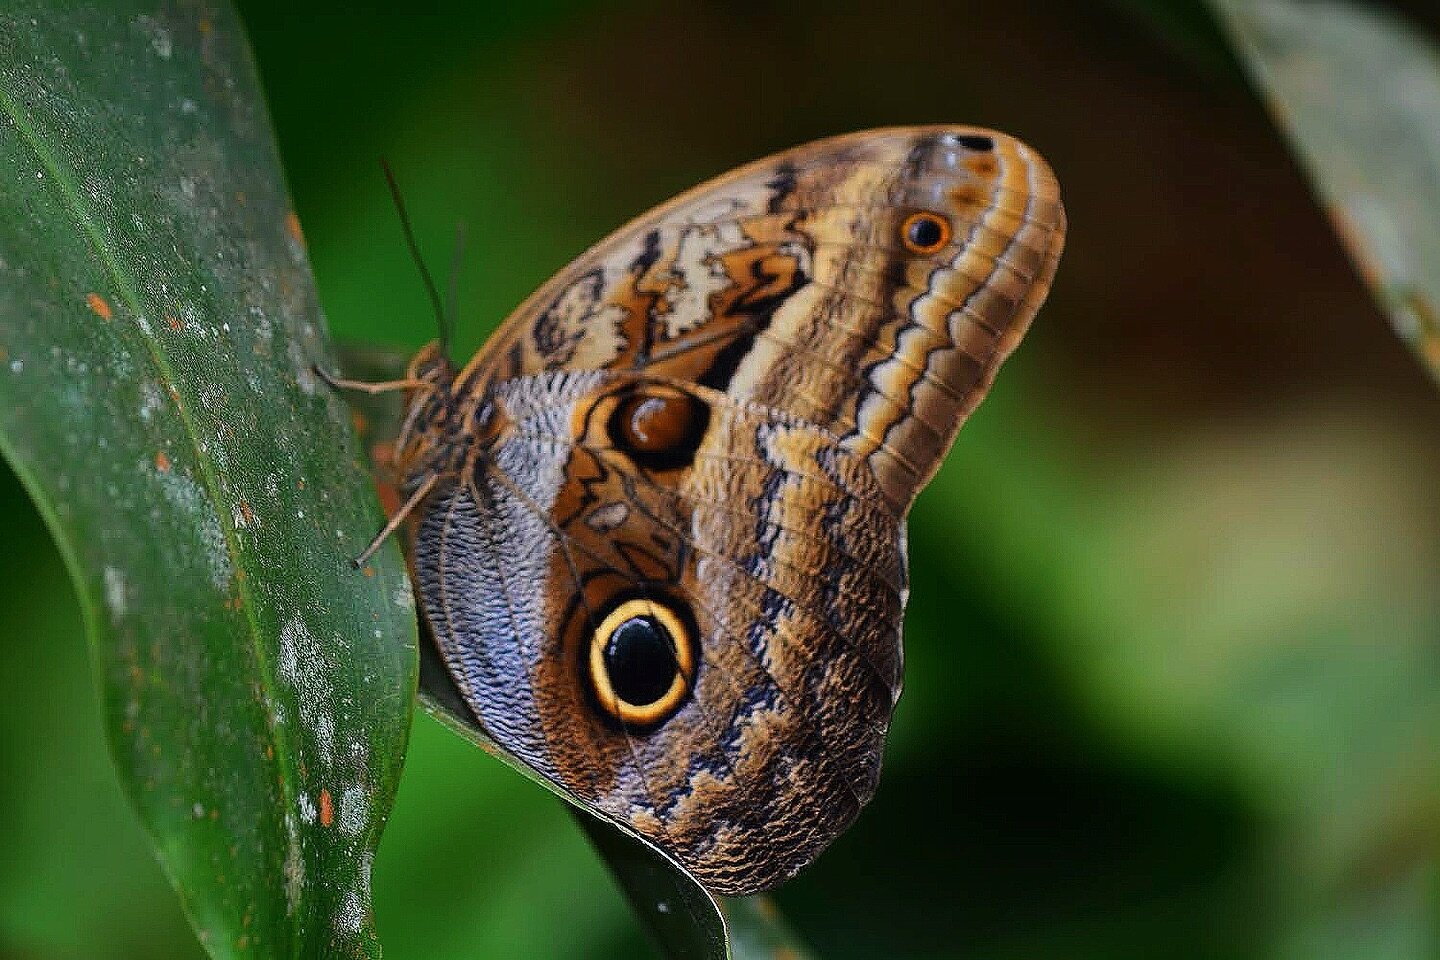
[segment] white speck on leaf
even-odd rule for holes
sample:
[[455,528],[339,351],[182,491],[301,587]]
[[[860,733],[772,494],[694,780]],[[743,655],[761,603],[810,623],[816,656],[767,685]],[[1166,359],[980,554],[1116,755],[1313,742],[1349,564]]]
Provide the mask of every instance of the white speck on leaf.
[[212,584],[219,591],[228,591],[232,570],[228,546],[216,515],[210,508],[208,498],[199,484],[176,468],[165,469],[153,463],[142,463],[142,468],[158,481],[161,492],[170,505],[197,534],[203,561],[209,570]]
[[289,841],[284,869],[287,915],[293,915],[300,902],[305,880],[305,869],[299,837],[299,829],[292,812],[287,811],[284,818]]
[[168,60],[173,52],[173,43],[169,31],[153,17],[146,15],[137,18],[135,26],[149,38],[151,47],[160,58]]
[[364,828],[368,806],[368,799],[365,789],[358,785],[351,785],[345,789],[340,798],[339,829],[348,836],[358,836]]
[[363,928],[364,916],[364,908],[358,893],[354,890],[346,894],[336,918],[336,926],[341,932],[352,934],[359,934]]
[[317,810],[314,803],[307,794],[300,794],[298,802],[301,820],[307,825],[315,823],[317,815]]
[[352,934],[359,934],[363,928],[366,917],[366,904],[370,899],[371,878],[373,866],[373,851],[366,851],[362,854],[357,875],[357,888],[346,893],[336,917],[336,928],[341,932]]
[[327,673],[328,668],[320,643],[297,614],[284,625],[280,632],[279,666],[282,677],[293,687],[301,725],[313,736],[322,759],[328,766],[334,763],[335,719],[331,712],[332,691]]
[[104,590],[106,602],[113,616],[119,618],[125,616],[127,605],[127,599],[126,584],[122,572],[114,567],[106,566],[103,571]]
[[141,403],[138,411],[142,421],[149,422],[157,411],[161,409],[163,402],[159,386],[152,382],[145,382],[141,388]]

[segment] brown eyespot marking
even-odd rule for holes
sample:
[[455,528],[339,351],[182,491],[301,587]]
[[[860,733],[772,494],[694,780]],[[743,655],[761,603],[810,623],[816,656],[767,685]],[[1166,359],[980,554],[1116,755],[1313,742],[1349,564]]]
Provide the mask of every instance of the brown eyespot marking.
[[639,387],[619,401],[609,419],[607,429],[612,443],[627,454],[640,466],[652,469],[672,469],[689,466],[709,424],[710,410],[704,402],[691,394],[669,386],[652,384]]
[[695,670],[695,636],[685,621],[666,600],[655,598],[633,598],[620,603],[597,625],[592,634],[586,666],[591,689],[601,709],[628,730],[654,728],[669,718],[680,708],[692,687]]
[[912,213],[903,222],[900,229],[901,239],[906,249],[915,254],[927,255],[935,253],[942,249],[950,242],[952,231],[949,221],[940,215],[926,211]]

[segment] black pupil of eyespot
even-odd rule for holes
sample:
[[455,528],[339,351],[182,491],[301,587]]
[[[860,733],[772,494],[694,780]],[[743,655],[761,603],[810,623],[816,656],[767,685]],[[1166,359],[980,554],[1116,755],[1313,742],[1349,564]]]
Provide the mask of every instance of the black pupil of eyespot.
[[615,629],[606,643],[603,656],[611,687],[619,698],[632,705],[643,706],[657,702],[670,689],[678,669],[672,640],[663,626],[650,616],[638,616],[626,620]]
[[919,217],[912,221],[909,228],[909,240],[917,247],[926,248],[934,246],[939,243],[943,236],[940,224],[933,217]]

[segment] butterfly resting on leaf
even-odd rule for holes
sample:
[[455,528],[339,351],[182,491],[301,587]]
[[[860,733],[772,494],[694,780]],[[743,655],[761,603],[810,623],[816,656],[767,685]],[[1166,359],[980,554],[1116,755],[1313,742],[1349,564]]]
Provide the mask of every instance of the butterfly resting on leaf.
[[1055,177],[1042,159],[1015,138],[964,126],[872,130],[813,143],[733,171],[650,211],[593,247],[529,297],[470,362],[458,370],[437,344],[420,352],[402,381],[353,387],[407,390],[407,414],[394,459],[407,499],[371,549],[407,519],[414,579],[422,613],[464,702],[493,742],[589,809],[651,840],[717,894],[747,894],[779,885],[813,860],[857,815],[876,789],[887,728],[902,685],[901,616],[907,593],[904,518],[1049,292],[1066,226]]

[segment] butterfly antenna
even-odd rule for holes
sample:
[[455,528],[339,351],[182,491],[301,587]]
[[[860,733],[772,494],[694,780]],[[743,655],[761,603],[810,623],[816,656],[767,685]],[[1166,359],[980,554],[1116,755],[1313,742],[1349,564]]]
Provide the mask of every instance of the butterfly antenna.
[[448,363],[451,335],[450,324],[435,282],[422,257],[395,175],[388,161],[382,159],[381,164],[402,228],[407,245],[420,274],[434,311],[439,329],[440,357]]
[[466,241],[466,228],[463,221],[457,221],[447,284],[446,303],[446,315],[452,324],[456,323],[458,318],[458,279]]

